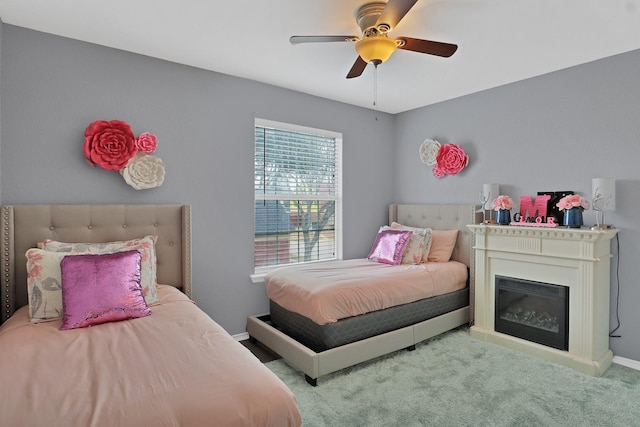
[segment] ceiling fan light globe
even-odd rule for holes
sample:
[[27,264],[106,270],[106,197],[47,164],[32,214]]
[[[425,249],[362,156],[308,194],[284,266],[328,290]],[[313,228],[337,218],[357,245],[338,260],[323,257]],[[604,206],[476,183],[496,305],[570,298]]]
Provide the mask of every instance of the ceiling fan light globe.
[[396,41],[385,36],[378,36],[374,37],[365,37],[356,42],[355,48],[357,53],[365,62],[378,64],[386,61],[396,49],[397,45]]

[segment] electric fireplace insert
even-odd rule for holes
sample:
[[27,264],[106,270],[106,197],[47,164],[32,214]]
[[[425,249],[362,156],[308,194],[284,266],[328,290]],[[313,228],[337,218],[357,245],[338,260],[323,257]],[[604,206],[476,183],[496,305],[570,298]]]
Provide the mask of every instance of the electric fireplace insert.
[[558,349],[568,351],[569,311],[569,287],[565,286],[495,275],[495,331]]

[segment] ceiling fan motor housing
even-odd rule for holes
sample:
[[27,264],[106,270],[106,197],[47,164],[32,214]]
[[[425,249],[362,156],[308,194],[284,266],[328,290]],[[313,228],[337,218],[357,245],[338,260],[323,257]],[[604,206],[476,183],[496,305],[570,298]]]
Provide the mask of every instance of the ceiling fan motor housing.
[[381,32],[388,32],[390,29],[389,25],[385,24],[378,25],[381,28],[376,28],[377,21],[387,3],[377,2],[372,2],[363,5],[356,10],[356,20],[363,34],[365,34],[369,28],[374,28]]

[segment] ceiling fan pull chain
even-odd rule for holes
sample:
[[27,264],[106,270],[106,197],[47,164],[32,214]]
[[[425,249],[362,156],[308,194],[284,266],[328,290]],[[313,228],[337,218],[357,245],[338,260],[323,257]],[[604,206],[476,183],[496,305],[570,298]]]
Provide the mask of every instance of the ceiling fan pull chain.
[[373,87],[374,95],[373,106],[376,106],[377,104],[377,64],[374,64],[374,83],[373,81],[374,89]]

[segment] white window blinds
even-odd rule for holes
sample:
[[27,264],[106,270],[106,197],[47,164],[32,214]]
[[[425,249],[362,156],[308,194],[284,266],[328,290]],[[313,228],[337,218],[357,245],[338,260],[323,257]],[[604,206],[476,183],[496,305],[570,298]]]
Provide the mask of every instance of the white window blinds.
[[254,265],[256,269],[291,264],[339,258],[341,206],[340,171],[341,138],[339,134],[278,123],[255,120],[255,172],[254,179],[255,201],[255,226]]

